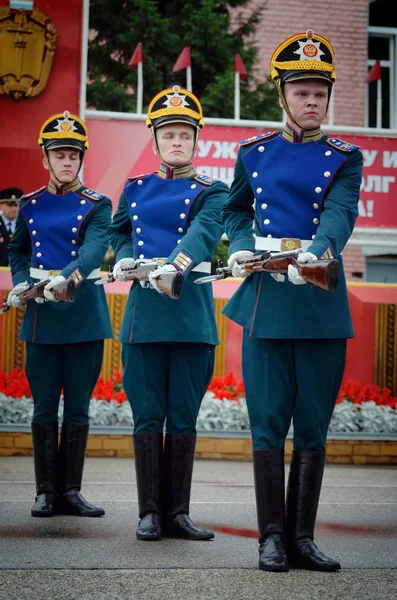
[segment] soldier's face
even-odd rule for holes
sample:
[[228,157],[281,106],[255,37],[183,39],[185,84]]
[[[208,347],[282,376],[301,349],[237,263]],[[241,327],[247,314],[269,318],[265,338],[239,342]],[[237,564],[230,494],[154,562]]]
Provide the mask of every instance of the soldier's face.
[[[43,167],[50,171],[50,176],[55,182],[68,183],[72,182],[77,176],[80,166],[80,154],[77,150],[65,148],[58,149],[50,150],[49,149],[47,158],[43,159]],[[55,174],[56,180],[53,178]],[[52,170],[50,170],[50,164]]]
[[[182,166],[190,162],[193,156],[193,151],[195,139],[195,131],[192,126],[181,124],[170,124],[158,128],[156,132],[159,155],[162,161],[172,167]],[[157,154],[155,146],[153,145],[154,152]]]
[[0,203],[0,211],[1,209],[5,218],[11,221],[15,219],[17,216],[19,207],[19,203],[10,201],[11,202]]
[[326,115],[328,100],[328,86],[318,81],[312,80],[310,81],[298,81],[285,84],[284,90],[285,98],[292,116],[302,129],[314,129],[320,127]]

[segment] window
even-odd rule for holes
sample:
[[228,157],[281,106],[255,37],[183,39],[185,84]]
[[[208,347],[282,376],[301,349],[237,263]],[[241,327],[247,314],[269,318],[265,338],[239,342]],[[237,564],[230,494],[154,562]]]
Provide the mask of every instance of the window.
[[383,128],[397,128],[397,80],[396,76],[397,58],[397,28],[370,26],[368,30],[369,32],[368,47],[368,73],[378,59],[380,63],[382,76],[380,80],[368,83],[366,87],[366,126],[373,127],[379,126]]
[[366,257],[366,266],[365,281],[369,282],[388,283],[397,283],[397,260],[395,256],[392,256],[376,256]]

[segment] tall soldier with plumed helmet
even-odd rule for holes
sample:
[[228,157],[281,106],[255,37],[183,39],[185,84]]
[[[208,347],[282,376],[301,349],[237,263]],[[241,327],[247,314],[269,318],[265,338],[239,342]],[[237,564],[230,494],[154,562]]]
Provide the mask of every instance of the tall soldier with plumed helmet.
[[[280,105],[287,112],[287,123],[281,132],[267,132],[241,143],[236,165],[235,178],[223,210],[223,217],[226,233],[230,240],[229,263],[235,276],[246,276],[241,261],[257,252],[302,249],[298,260],[301,264],[312,263],[319,259],[338,259],[340,266],[339,286],[334,295],[305,283],[295,266],[289,265],[287,280],[279,274],[259,273],[247,276],[224,310],[225,314],[243,327],[243,374],[252,433],[255,485],[259,532],[259,568],[270,571],[287,571],[289,567],[323,571],[340,570],[339,562],[324,555],[312,542],[324,468],[326,436],[345,367],[346,342],[353,334],[341,253],[352,232],[358,213],[359,193],[362,175],[362,155],[357,147],[323,134],[321,125],[326,116],[335,78],[333,48],[327,39],[309,30],[286,39],[275,51],[271,59],[271,76],[278,88]],[[284,489],[284,444],[292,420],[293,426],[293,451],[285,508]]]
[[[41,128],[38,143],[44,152],[43,165],[50,177],[48,185],[22,197],[14,236],[9,246],[9,257],[14,287],[8,296],[8,304],[15,307],[22,306],[18,295],[33,283],[49,279],[44,291],[45,299],[28,300],[19,336],[26,344],[26,374],[33,395],[34,409],[32,424],[33,447],[37,497],[31,513],[33,517],[50,517],[56,514],[96,517],[104,514],[104,510],[88,503],[80,493],[89,427],[88,413],[90,397],[100,372],[103,358],[104,338],[112,338],[112,329],[104,290],[94,284],[100,276],[101,261],[109,245],[107,231],[111,218],[112,205],[108,198],[82,185],[78,177],[88,145],[87,127],[80,118],[66,111],[50,117]],[[73,303],[57,302],[51,289],[69,277],[75,281],[75,298]],[[62,389],[64,400],[63,424],[58,448],[58,410]]]
[[[194,285],[195,279],[210,272],[211,258],[222,233],[221,210],[229,188],[223,183],[197,174],[192,164],[200,130],[204,124],[200,102],[190,91],[174,86],[158,93],[150,103],[147,120],[153,139],[153,150],[160,160],[159,171],[133,177],[126,183],[110,228],[110,242],[118,258],[113,271],[116,278],[123,280],[123,269],[134,266],[137,260],[161,259],[165,264],[150,275],[150,286],[142,287],[137,280],[131,287],[120,334],[123,363],[123,383],[132,408],[134,423],[134,448],[140,519],[136,535],[139,540],[159,540],[163,537],[177,537],[195,540],[207,540],[214,537],[214,533],[199,528],[189,518],[190,493],[196,440],[196,421],[202,399],[213,374],[215,347],[218,343],[212,287]],[[183,287],[180,299],[174,300],[161,293],[156,281],[163,273],[183,273]]]

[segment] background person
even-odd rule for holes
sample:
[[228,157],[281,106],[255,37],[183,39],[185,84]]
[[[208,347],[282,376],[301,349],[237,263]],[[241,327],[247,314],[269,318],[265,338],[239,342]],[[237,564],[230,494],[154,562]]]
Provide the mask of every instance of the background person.
[[21,189],[17,188],[7,188],[0,191],[0,266],[9,266],[8,255],[8,246],[15,232],[16,221],[19,209],[20,199],[23,193]]

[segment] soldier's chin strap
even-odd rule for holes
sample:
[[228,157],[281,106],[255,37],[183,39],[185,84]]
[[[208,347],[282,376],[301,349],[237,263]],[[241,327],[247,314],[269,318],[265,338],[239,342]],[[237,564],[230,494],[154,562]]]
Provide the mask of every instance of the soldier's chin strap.
[[[284,94],[283,87],[279,78],[276,82],[277,87],[279,96],[282,106],[290,120],[293,123],[303,130],[304,128],[293,118],[289,108]],[[328,99],[325,116],[327,115],[331,96],[332,90],[332,86],[330,84],[328,92]]]

